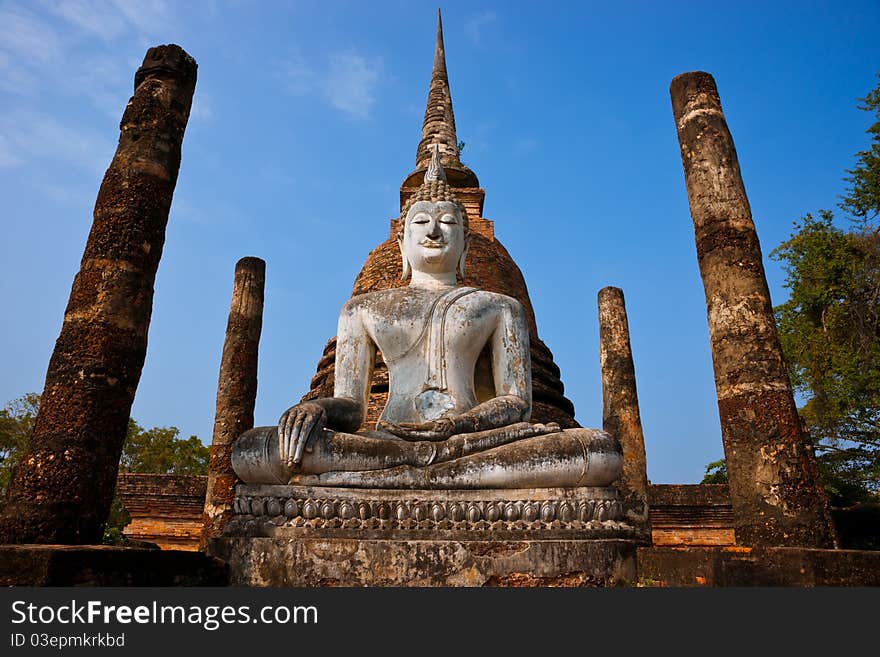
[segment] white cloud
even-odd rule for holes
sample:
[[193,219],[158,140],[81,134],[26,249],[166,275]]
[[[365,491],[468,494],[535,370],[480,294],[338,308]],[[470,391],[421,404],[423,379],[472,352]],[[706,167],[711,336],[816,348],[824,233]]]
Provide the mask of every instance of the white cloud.
[[3,134],[0,134],[0,168],[14,168],[21,165],[24,162],[14,152],[14,147],[8,137]]
[[111,0],[114,9],[126,19],[131,26],[145,35],[165,30],[169,24],[174,24],[174,14],[168,2],[164,0]]
[[58,59],[60,52],[60,43],[58,35],[51,26],[38,16],[28,10],[12,6],[6,6],[0,9],[0,48],[11,56],[11,60],[18,60],[26,64],[44,63]]
[[119,119],[132,92],[133,69],[124,65],[119,59],[108,54],[96,54],[85,59],[82,65],[69,72],[59,83],[64,90],[72,95],[84,96],[105,115],[115,120]]
[[106,41],[114,40],[134,32],[143,37],[160,30],[173,19],[169,6],[164,0],[66,0],[62,3],[55,0],[42,0],[41,4],[52,14],[82,32]]
[[60,38],[53,28],[37,15],[25,9],[8,5],[0,8],[0,91],[22,95],[32,94],[38,87],[44,72],[53,70],[60,60],[62,51]]
[[295,95],[307,95],[313,92],[317,86],[318,80],[318,75],[308,62],[300,55],[298,54],[291,57],[281,65],[279,72],[284,84],[285,89],[289,92]]
[[516,156],[526,156],[531,154],[538,150],[540,146],[540,142],[538,139],[531,137],[519,137],[513,141],[513,151]]
[[279,74],[287,91],[296,95],[316,95],[335,108],[355,118],[362,119],[368,117],[376,99],[376,91],[382,67],[381,60],[371,60],[353,51],[346,51],[330,55],[324,66],[314,65],[298,54],[291,57],[279,67]]
[[28,113],[18,113],[0,117],[0,152],[5,152],[5,158],[15,166],[41,162],[50,163],[62,162],[87,172],[102,175],[111,161],[114,151],[114,144],[105,137],[100,137],[87,131],[69,124],[63,124],[50,116]]
[[43,2],[43,6],[54,15],[76,28],[90,34],[106,40],[110,40],[116,38],[127,28],[127,24],[123,16],[116,12],[106,3],[99,3],[86,0],[67,0],[63,2]]
[[473,17],[466,21],[464,28],[465,33],[476,45],[481,45],[483,37],[483,31],[486,26],[493,23],[498,18],[494,11],[487,11]]
[[368,116],[371,108],[375,101],[375,89],[379,76],[379,67],[368,62],[365,58],[353,53],[337,54],[331,58],[327,77],[324,86],[325,93],[332,106],[358,118],[364,118]]

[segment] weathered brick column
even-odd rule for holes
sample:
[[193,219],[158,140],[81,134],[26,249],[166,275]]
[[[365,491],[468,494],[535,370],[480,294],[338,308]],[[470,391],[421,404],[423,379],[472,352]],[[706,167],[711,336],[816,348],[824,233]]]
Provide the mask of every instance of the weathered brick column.
[[220,369],[216,401],[216,410],[200,546],[204,549],[209,539],[219,536],[232,514],[235,486],[238,482],[231,465],[231,453],[234,440],[243,432],[253,427],[257,387],[258,350],[262,324],[265,274],[265,261],[255,257],[244,257],[236,265],[232,296]]
[[0,543],[46,543],[77,544],[100,543],[113,496],[119,461],[130,413],[145,358],[155,276],[163,248],[168,215],[180,163],[182,142],[196,82],[197,63],[176,44],[150,48],[135,76],[135,89],[121,120],[119,146],[102,182],[94,210],[94,218],[78,274],[74,280],[60,335],[49,363],[41,404],[27,452],[11,481],[6,505],[0,516]]
[[628,515],[635,521],[647,522],[647,479],[645,446],[642,428],[626,310],[623,291],[615,287],[604,287],[598,294],[598,310],[600,334],[600,359],[603,400],[603,429],[613,435],[620,441],[624,456],[623,475],[618,485],[624,497]]
[[714,79],[705,72],[690,72],[673,78],[670,90],[695,234],[698,260],[705,291],[718,402],[737,541],[746,546],[782,546],[833,547],[834,536],[825,495],[820,486],[814,456],[798,416],[777,333],[758,240],[740,173],[736,151],[721,106]]

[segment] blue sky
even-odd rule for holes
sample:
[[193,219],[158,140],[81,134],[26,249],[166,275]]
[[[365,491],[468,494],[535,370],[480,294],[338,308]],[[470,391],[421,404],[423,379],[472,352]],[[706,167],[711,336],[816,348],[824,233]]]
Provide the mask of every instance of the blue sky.
[[[175,426],[210,443],[218,371],[235,262],[247,254],[267,260],[266,304],[260,353],[257,424],[270,424],[305,392],[341,305],[369,251],[388,237],[388,220],[397,215],[399,185],[414,166],[433,55],[437,2],[163,2],[159,0],[48,2],[0,2],[0,195],[3,199],[0,292],[5,307],[0,325],[0,404],[41,387],[89,229],[95,195],[117,144],[119,119],[132,90],[133,75],[149,45],[177,42],[199,62],[199,78],[156,286],[148,354],[132,414],[143,426]],[[656,483],[699,482],[706,463],[722,456],[704,300],[668,91],[670,79],[683,71],[704,70],[714,74],[736,146],[763,251],[774,304],[787,299],[780,266],[766,257],[804,213],[835,206],[871,119],[856,102],[876,85],[880,65],[880,4],[873,2],[450,2],[442,3],[447,60],[462,156],[486,189],[485,215],[525,275],[542,338],[553,352],[582,425],[601,426],[596,293],[607,284],[625,289],[647,449],[649,478]]]

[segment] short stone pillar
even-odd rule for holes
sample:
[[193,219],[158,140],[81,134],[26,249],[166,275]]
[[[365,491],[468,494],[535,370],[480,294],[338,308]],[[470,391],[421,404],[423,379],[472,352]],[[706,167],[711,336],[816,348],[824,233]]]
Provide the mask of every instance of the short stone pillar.
[[265,275],[265,261],[255,257],[245,257],[238,261],[235,270],[233,290],[221,362],[216,401],[216,409],[200,545],[203,549],[209,539],[219,536],[227,522],[232,518],[235,486],[239,482],[233,471],[230,460],[233,442],[240,434],[254,426],[254,412],[257,389],[258,349],[262,323]]
[[695,233],[698,261],[704,285],[723,442],[726,456],[737,543],[749,546],[775,546],[832,547],[835,541],[826,498],[819,484],[815,458],[799,418],[777,333],[760,248],[740,172],[736,151],[723,114],[715,82],[707,72],[689,72],[673,78],[670,90]]
[[119,145],[98,193],[93,222],[79,271],[74,280],[61,331],[50,361],[34,431],[25,454],[10,483],[7,502],[0,516],[0,543],[38,543],[79,544],[100,543],[114,493],[120,455],[126,435],[130,412],[145,359],[155,277],[164,244],[165,231],[181,158],[181,147],[196,82],[197,63],[177,45],[151,47],[135,76],[135,89],[121,120]]
[[603,400],[603,429],[617,438],[621,443],[624,460],[622,477],[618,485],[624,497],[624,505],[629,519],[639,525],[648,521],[646,457],[626,310],[623,292],[620,288],[608,286],[598,292],[598,310],[600,334],[600,359]]

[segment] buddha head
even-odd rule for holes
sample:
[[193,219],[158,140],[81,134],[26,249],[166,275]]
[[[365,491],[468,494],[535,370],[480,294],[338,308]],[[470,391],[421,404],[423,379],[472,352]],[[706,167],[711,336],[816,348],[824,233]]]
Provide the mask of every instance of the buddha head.
[[403,262],[402,278],[406,279],[412,270],[435,274],[458,272],[464,278],[464,265],[469,238],[469,228],[466,210],[447,184],[445,174],[440,163],[439,151],[435,145],[433,156],[422,185],[409,199],[402,212],[403,228],[397,236]]

